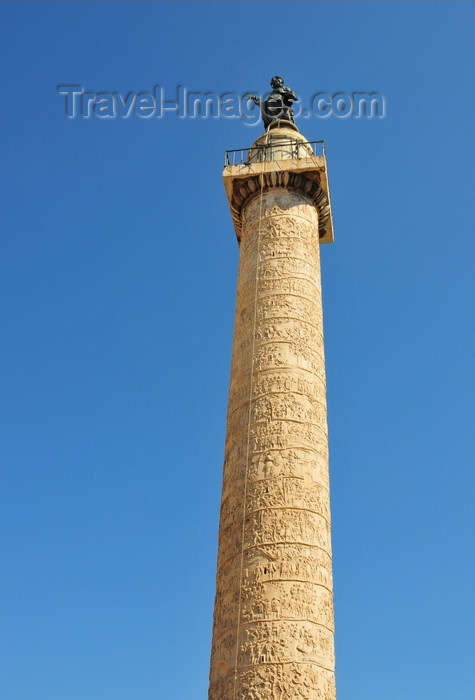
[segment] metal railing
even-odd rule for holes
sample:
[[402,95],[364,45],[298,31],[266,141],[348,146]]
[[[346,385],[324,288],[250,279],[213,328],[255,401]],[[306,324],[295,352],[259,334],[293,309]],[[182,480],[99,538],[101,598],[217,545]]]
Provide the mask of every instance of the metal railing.
[[268,144],[264,144],[247,148],[228,150],[225,151],[224,165],[227,166],[244,164],[247,165],[251,163],[287,159],[295,159],[309,157],[310,155],[317,156],[325,156],[325,145],[323,140],[309,141],[304,142],[288,139],[279,142],[275,141]]

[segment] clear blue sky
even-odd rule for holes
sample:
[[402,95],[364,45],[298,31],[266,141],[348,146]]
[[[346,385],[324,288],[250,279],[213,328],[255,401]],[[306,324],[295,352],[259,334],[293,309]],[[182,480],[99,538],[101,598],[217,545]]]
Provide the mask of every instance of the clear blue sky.
[[221,179],[224,149],[249,145],[262,130],[231,119],[139,119],[67,119],[57,84],[78,84],[91,91],[148,91],[160,83],[172,98],[178,83],[196,91],[264,91],[276,72],[306,100],[317,92],[379,91],[386,97],[387,117],[370,120],[309,118],[298,123],[307,138],[326,140],[336,242],[322,252],[331,462],[338,700],[470,700],[475,697],[474,509],[474,298],[474,3],[283,2],[279,3],[3,2],[0,6],[0,49],[2,54],[1,295],[1,495],[0,696],[2,700],[202,700],[207,692],[222,463],[238,251]]

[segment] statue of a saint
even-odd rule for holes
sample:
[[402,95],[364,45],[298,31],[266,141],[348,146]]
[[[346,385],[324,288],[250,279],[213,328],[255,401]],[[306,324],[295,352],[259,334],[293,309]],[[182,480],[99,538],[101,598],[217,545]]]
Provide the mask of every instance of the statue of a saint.
[[245,97],[261,107],[261,114],[266,129],[272,122],[279,120],[286,120],[294,123],[293,110],[293,102],[297,101],[297,97],[294,91],[284,85],[284,79],[280,76],[274,76],[270,82],[272,91],[264,102],[259,96],[246,94]]

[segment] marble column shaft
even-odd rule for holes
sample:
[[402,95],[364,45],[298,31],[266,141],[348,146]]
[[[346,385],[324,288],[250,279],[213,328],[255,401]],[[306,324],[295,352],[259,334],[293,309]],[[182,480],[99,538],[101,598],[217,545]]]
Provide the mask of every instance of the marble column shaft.
[[304,192],[275,186],[248,199],[241,212],[242,227],[220,522],[217,578],[209,700],[335,700],[333,618],[327,420],[318,223],[317,207]]

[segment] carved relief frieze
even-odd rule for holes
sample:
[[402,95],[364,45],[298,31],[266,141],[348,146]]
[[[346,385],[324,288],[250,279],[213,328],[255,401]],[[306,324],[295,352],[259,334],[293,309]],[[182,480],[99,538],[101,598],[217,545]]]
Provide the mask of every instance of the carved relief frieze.
[[305,254],[307,248],[302,248],[303,255],[297,256],[293,250],[287,250],[285,255],[280,257],[275,255],[270,255],[264,259],[258,262],[256,254],[249,258],[239,267],[239,284],[242,289],[255,286],[256,281],[277,280],[283,282],[289,277],[310,281],[320,291],[320,282],[319,277],[316,273],[314,261],[318,255],[318,251],[313,252],[311,261]]
[[328,490],[321,484],[306,479],[302,476],[284,476],[286,477],[264,479],[257,481],[250,480],[247,493],[246,512],[259,511],[265,509],[283,507],[301,508],[323,514],[328,520]]
[[265,220],[275,217],[291,216],[292,218],[301,217],[305,220],[310,220],[317,224],[318,222],[318,214],[314,207],[309,205],[309,199],[304,193],[288,192],[285,190],[274,190],[266,193],[262,200],[257,198],[249,202],[243,211],[242,222],[244,231],[257,224],[261,218]]
[[283,279],[281,278],[258,279],[258,292],[259,298],[275,294],[291,294],[308,298],[312,300],[318,292],[315,282],[310,279],[303,277],[289,277]]
[[289,317],[297,321],[309,322],[315,325],[321,322],[322,312],[316,301],[296,296],[276,294],[262,299],[256,311],[256,320],[260,320],[274,317],[281,318]]
[[[314,668],[309,666],[296,663],[280,664],[268,664],[260,665],[257,671],[244,668],[239,674],[236,695],[239,700],[335,700],[335,686],[333,672],[321,667]],[[234,696],[221,695],[225,698]]]
[[332,580],[331,571],[331,558],[330,551],[322,548],[309,545],[303,545],[294,543],[288,544],[268,544],[257,547],[251,547],[245,550],[244,565],[245,579],[248,584],[263,583],[270,581],[286,580],[293,581],[306,581],[329,588]]
[[241,666],[270,663],[308,662],[326,663],[331,667],[334,662],[333,635],[331,631],[322,626],[306,621],[299,623],[294,621],[280,620],[279,623],[274,622],[248,623],[244,625],[243,633],[244,641],[239,648],[239,665]]
[[310,400],[314,400],[326,405],[326,389],[324,372],[310,373],[306,370],[299,370],[299,368],[283,368],[283,370],[268,370],[260,372],[254,371],[252,379],[252,388],[250,374],[235,379],[232,383],[230,389],[229,415],[249,402],[252,390],[252,399],[267,395],[291,393],[306,396]]
[[239,489],[244,487],[244,477],[247,468],[247,477],[249,481],[267,478],[273,478],[283,476],[306,476],[320,483],[327,484],[328,478],[328,444],[324,436],[319,440],[314,440],[311,445],[293,444],[287,445],[287,436],[281,433],[275,438],[272,433],[265,432],[255,435],[251,428],[249,445],[246,433],[236,434],[230,437],[226,444],[223,495],[225,495],[228,488]]
[[242,232],[223,477],[210,690],[209,700],[335,700],[333,669],[333,617],[325,375],[318,240],[319,210],[308,193],[276,188],[266,190],[263,199],[250,197],[242,210]]
[[310,582],[270,581],[252,586],[243,587],[242,596],[242,621],[247,622],[263,622],[275,620],[305,621],[324,626],[333,632],[333,609],[331,592],[321,586],[317,586]]
[[324,549],[330,549],[330,530],[328,522],[321,514],[309,511],[289,508],[285,510],[276,508],[246,513],[246,519],[244,531],[244,547],[250,547],[273,543],[296,543],[312,545]]
[[305,259],[314,265],[318,264],[318,249],[306,246],[301,240],[297,239],[292,241],[291,249],[283,240],[278,243],[267,240],[263,240],[259,242],[259,247],[254,251],[254,255],[249,264],[255,265],[257,260],[260,264],[258,269],[261,271],[264,264],[268,264],[275,259],[284,258],[288,255],[296,258]]
[[263,395],[254,399],[249,406],[249,401],[245,402],[228,416],[227,433],[228,437],[239,431],[248,431],[250,425],[264,423],[279,430],[282,423],[286,432],[290,432],[291,428],[290,422],[297,422],[309,424],[313,424],[317,427],[324,424],[326,420],[326,406],[324,402],[299,394],[281,393]]

